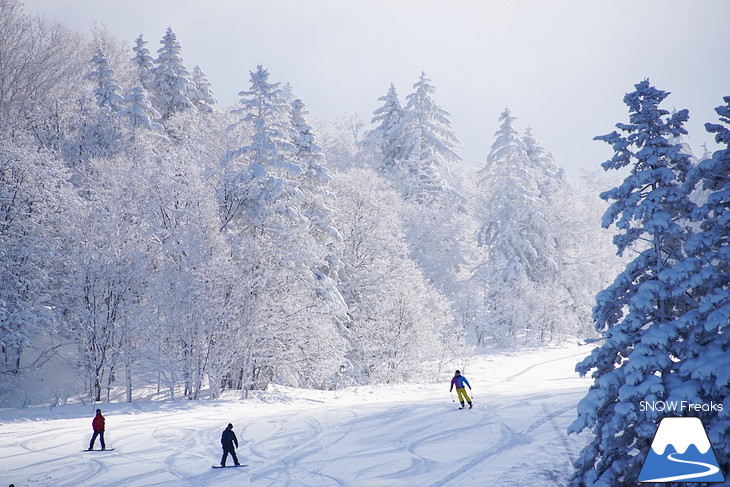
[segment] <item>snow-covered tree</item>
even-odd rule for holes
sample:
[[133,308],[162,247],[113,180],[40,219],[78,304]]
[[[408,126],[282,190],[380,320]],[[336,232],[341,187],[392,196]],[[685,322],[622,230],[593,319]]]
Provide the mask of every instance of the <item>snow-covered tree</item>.
[[79,349],[79,360],[86,376],[88,396],[97,402],[103,399],[105,390],[108,395],[117,375],[121,375],[124,344],[129,338],[130,326],[136,321],[128,318],[133,315],[144,295],[148,273],[151,269],[153,257],[149,250],[150,218],[149,200],[151,196],[146,181],[149,175],[141,161],[119,154],[114,157],[90,159],[82,181],[87,202],[88,210],[79,223],[71,256],[75,270],[69,278],[69,296],[66,305],[74,339]]
[[191,90],[190,74],[183,62],[181,47],[174,32],[169,26],[161,42],[162,46],[157,52],[158,56],[150,73],[151,78],[149,89],[152,94],[153,103],[161,115],[163,120],[167,120],[175,113],[196,108],[189,97]]
[[[692,169],[686,182],[686,188],[700,190],[706,193],[705,202],[693,211],[692,218],[699,226],[696,233],[685,244],[687,256],[670,271],[665,271],[661,278],[674,288],[674,295],[690,295],[693,299],[690,308],[673,323],[678,336],[682,337],[681,355],[673,353],[674,372],[664,381],[668,400],[688,401],[699,404],[726,404],[730,389],[728,382],[730,342],[730,97],[725,96],[725,105],[715,108],[723,124],[709,123],[705,125],[708,132],[714,133],[716,142],[724,146]],[[725,410],[721,412],[699,412],[716,453],[730,451],[730,431]],[[725,455],[718,455],[721,471],[728,472],[730,463]]]
[[130,59],[136,70],[137,82],[144,88],[148,87],[152,70],[154,66],[154,59],[151,55],[150,51],[145,46],[148,42],[144,40],[142,35],[139,35],[135,41],[135,46],[131,49],[134,53],[134,57]]
[[224,202],[224,222],[234,218],[240,210],[245,212],[245,225],[260,231],[273,231],[274,220],[270,218],[272,212],[297,218],[300,211],[288,204],[291,197],[298,195],[296,179],[304,172],[294,159],[293,130],[290,124],[289,105],[282,97],[279,83],[269,83],[269,72],[260,65],[251,74],[251,90],[239,92],[242,107],[234,110],[233,114],[242,117],[229,128],[229,132],[238,131],[243,142],[238,148],[228,151],[221,160],[225,172],[222,198]]
[[133,131],[141,128],[153,131],[161,131],[163,128],[161,124],[154,121],[160,118],[160,114],[156,111],[148,99],[146,91],[141,85],[135,85],[129,94],[124,100],[124,105],[119,112],[119,115],[126,118]]
[[69,182],[70,175],[62,162],[47,151],[39,151],[33,147],[16,141],[5,140],[0,145],[0,375],[9,380],[5,384],[5,393],[9,392],[12,377],[22,382],[26,373],[41,374],[36,369],[44,366],[53,355],[53,351],[63,344],[62,308],[58,306],[59,296],[63,294],[63,277],[68,268],[65,243],[69,241],[70,228],[74,226],[74,218],[80,217],[81,202]]
[[191,90],[188,96],[190,100],[196,108],[198,110],[205,113],[209,113],[213,111],[215,106],[218,102],[213,93],[212,84],[200,67],[196,65],[193,70],[191,78]]
[[[229,236],[237,264],[247,279],[257,290],[247,304],[248,315],[240,317],[245,327],[245,337],[237,365],[240,371],[239,386],[246,391],[263,387],[277,377],[289,384],[312,383],[322,384],[327,371],[333,376],[344,348],[335,331],[335,315],[329,308],[333,303],[317,293],[312,270],[325,264],[325,247],[314,242],[310,218],[317,215],[307,213],[305,179],[305,163],[316,171],[314,153],[312,144],[307,150],[305,140],[308,133],[298,121],[301,134],[292,124],[291,107],[283,98],[279,83],[269,83],[269,72],[259,65],[251,75],[251,89],[240,93],[242,107],[232,112],[241,118],[229,128],[229,133],[243,143],[237,148],[229,151],[222,157],[219,190],[222,214],[222,227]],[[302,348],[300,343],[312,341],[332,333],[331,339],[319,342],[318,347]],[[292,141],[299,141],[298,149]]]
[[370,170],[352,170],[347,173],[336,173],[335,187],[338,204],[336,222],[344,237],[345,246],[342,291],[349,308],[350,320],[342,331],[350,346],[348,354],[349,366],[348,374],[359,382],[395,382],[420,375],[442,355],[454,351],[445,349],[443,336],[451,324],[447,301],[426,281],[418,268],[408,256],[402,220],[403,203],[398,194],[380,177]]
[[682,152],[680,145],[671,143],[669,139],[686,133],[684,126],[689,114],[685,109],[672,114],[658,106],[670,93],[656,89],[646,79],[635,86],[636,90],[626,95],[623,100],[629,108],[629,123],[617,123],[619,131],[595,138],[611,145],[615,156],[602,164],[605,171],[630,167],[631,171],[620,186],[600,194],[602,198],[613,202],[603,217],[603,227],[615,225],[619,232],[613,239],[620,255],[629,250],[637,254],[611,285],[597,295],[593,315],[597,329],[606,339],[576,369],[583,375],[593,370],[594,385],[578,406],[578,417],[570,427],[571,432],[592,429],[595,437],[584,449],[576,462],[572,485],[612,486],[634,484],[658,423],[657,412],[640,410],[640,401],[667,400],[667,386],[675,381],[675,357],[681,357],[687,341],[673,322],[691,306],[691,297],[677,291],[672,281],[673,268],[684,256],[684,245],[690,233],[686,221],[692,210],[692,204],[682,186],[691,167],[690,156]]
[[96,98],[97,106],[104,108],[108,108],[114,112],[118,112],[121,108],[123,101],[123,97],[119,94],[120,88],[117,81],[114,77],[115,71],[111,68],[109,60],[104,51],[100,47],[89,62],[92,66],[92,70],[87,76],[87,78],[93,80],[95,84],[93,92]]
[[568,184],[568,179],[564,169],[557,164],[553,155],[541,146],[533,134],[532,130],[529,126],[522,137],[525,146],[525,150],[534,170],[542,197],[548,200]]
[[378,125],[366,134],[366,140],[367,150],[372,151],[373,164],[378,170],[387,172],[396,170],[396,166],[403,161],[405,146],[405,139],[403,131],[403,109],[395,86],[391,84],[387,94],[377,99],[383,102],[382,106],[374,111],[371,123]]
[[56,136],[59,130],[58,107],[60,101],[72,98],[83,91],[88,58],[87,50],[78,48],[85,45],[83,36],[49,20],[24,14],[21,0],[5,0],[0,3],[0,134],[9,133],[11,128],[23,127],[30,124],[36,129],[40,142],[50,148],[49,140]]
[[478,173],[480,179],[478,187],[481,194],[478,212],[481,224],[475,236],[483,255],[475,269],[473,279],[479,291],[482,313],[478,326],[491,328],[489,335],[500,342],[512,342],[521,334],[537,328],[541,330],[553,326],[546,315],[535,311],[546,298],[540,294],[544,284],[553,286],[559,267],[555,230],[551,227],[549,203],[541,193],[542,170],[536,171],[525,144],[513,126],[514,118],[507,108],[499,118],[501,124],[497,132],[485,165]]
[[335,197],[329,187],[332,179],[323,154],[312,128],[306,118],[308,113],[302,99],[295,99],[291,104],[291,123],[295,131],[293,140],[295,159],[303,170],[300,188],[303,193],[302,214],[309,222],[309,232],[316,244],[321,247],[320,253],[325,258],[312,269],[317,287],[317,292],[327,299],[342,305],[344,310],[344,303],[340,294],[336,287],[339,271],[342,266],[339,255],[342,244],[342,236],[337,229],[334,222],[334,213]]
[[441,108],[434,98],[435,88],[425,74],[421,73],[420,80],[413,85],[415,91],[407,96],[402,120],[405,143],[402,165],[402,174],[407,177],[404,195],[422,204],[431,204],[452,192],[448,163],[461,160],[457,152],[459,142],[451,127],[448,112]]

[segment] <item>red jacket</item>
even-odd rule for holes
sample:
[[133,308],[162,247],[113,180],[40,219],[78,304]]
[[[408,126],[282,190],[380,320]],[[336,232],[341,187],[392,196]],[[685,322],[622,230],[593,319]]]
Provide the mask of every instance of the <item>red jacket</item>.
[[105,419],[101,413],[100,413],[95,416],[95,417],[92,422],[92,426],[94,431],[102,432],[105,431]]

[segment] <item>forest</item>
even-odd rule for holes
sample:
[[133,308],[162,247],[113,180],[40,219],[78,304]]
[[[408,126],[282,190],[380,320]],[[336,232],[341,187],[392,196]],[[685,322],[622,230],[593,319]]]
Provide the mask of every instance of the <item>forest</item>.
[[[597,294],[615,280],[629,260],[610,243],[618,229],[600,218],[609,206],[597,196],[621,180],[596,167],[575,183],[528,126],[521,128],[508,108],[490,117],[500,120],[496,134],[485,134],[485,160],[477,168],[460,161],[458,138],[426,72],[417,73],[404,98],[392,84],[374,104],[368,125],[352,114],[330,122],[313,118],[292,85],[260,65],[251,67],[250,80],[242,80],[238,105],[221,107],[202,68],[185,66],[181,44],[170,27],[155,44],[142,38],[118,40],[99,27],[85,35],[23,12],[19,0],[0,3],[0,397],[0,404],[16,406],[123,397],[127,401],[152,392],[172,398],[218,397],[223,389],[260,390],[272,383],[308,388],[334,389],[348,385],[433,379],[476,347],[523,347],[597,338],[602,330],[593,313]],[[692,164],[710,156],[695,157],[676,130],[671,142],[682,146]]]

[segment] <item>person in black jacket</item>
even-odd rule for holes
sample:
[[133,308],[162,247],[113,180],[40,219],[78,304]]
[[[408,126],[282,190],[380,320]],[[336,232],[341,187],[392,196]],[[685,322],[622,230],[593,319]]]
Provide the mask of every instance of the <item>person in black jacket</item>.
[[238,441],[234,431],[233,430],[233,425],[229,423],[227,427],[223,432],[221,438],[221,442],[223,450],[223,454],[221,462],[221,466],[225,467],[226,460],[229,453],[230,453],[233,459],[236,466],[240,466],[234,447],[234,443],[236,448],[238,447]]

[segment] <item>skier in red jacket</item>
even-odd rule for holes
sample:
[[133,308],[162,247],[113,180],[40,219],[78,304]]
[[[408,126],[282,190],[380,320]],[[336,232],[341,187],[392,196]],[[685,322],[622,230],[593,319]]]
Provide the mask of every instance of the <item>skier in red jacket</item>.
[[92,421],[93,435],[90,442],[89,450],[93,450],[93,446],[97,436],[100,436],[101,450],[105,450],[104,432],[105,430],[105,418],[101,413],[101,409],[96,409],[96,415]]

